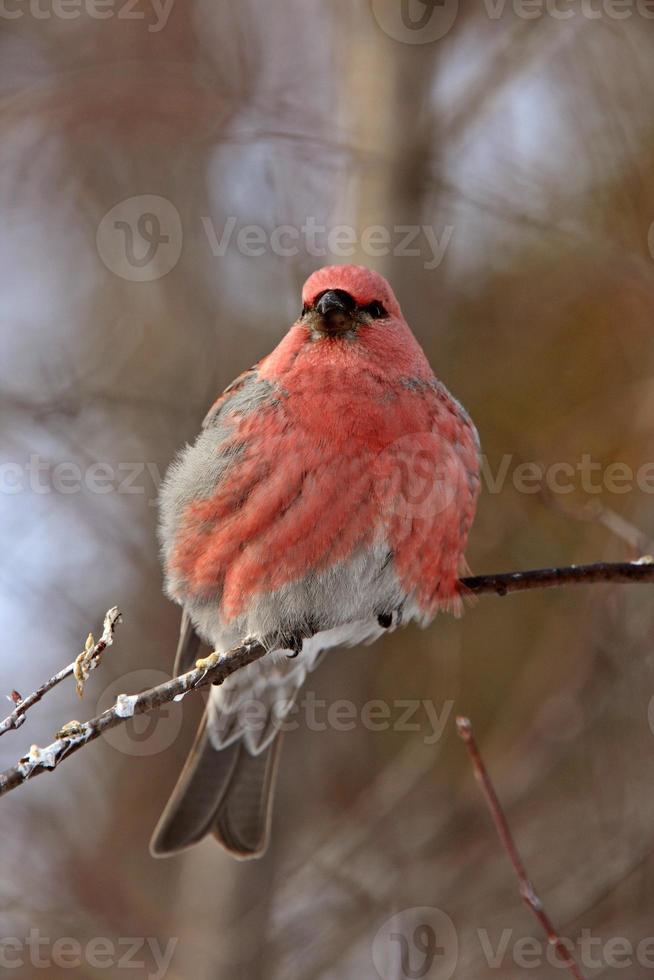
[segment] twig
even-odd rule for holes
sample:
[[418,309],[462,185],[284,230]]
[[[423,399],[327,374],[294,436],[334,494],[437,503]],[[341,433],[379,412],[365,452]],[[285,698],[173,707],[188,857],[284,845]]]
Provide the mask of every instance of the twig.
[[585,980],[572,955],[566,947],[546,912],[528,877],[514,841],[505,815],[502,809],[492,783],[477,746],[470,720],[464,717],[456,718],[457,732],[466,745],[477,781],[479,782],[498,834],[513,866],[519,883],[521,897],[546,932],[548,941],[554,948],[558,956],[577,980]]
[[619,563],[600,563],[514,572],[465,577],[460,580],[466,591],[477,595],[491,593],[501,596],[514,592],[579,584],[612,583],[654,583],[654,557],[645,556],[635,561]]
[[15,690],[7,697],[17,705],[14,709],[0,724],[0,736],[11,730],[17,729],[24,723],[27,711],[42,699],[49,691],[71,675],[76,675],[78,693],[82,693],[84,681],[88,675],[99,663],[103,651],[112,644],[115,627],[122,617],[117,607],[112,607],[105,615],[102,635],[96,643],[90,633],[84,650],[74,661],[51,677],[27,697],[22,698]]
[[241,645],[224,654],[213,654],[204,661],[196,661],[201,665],[175,678],[135,695],[119,695],[114,705],[99,715],[85,722],[68,722],[57,734],[55,741],[43,748],[33,745],[27,755],[20,759],[18,763],[0,774],[0,796],[20,786],[30,778],[48,770],[53,770],[63,760],[108,730],[117,726],[132,716],[150,711],[165,703],[181,699],[187,692],[212,684],[220,684],[231,674],[264,656],[268,649],[255,640],[245,640]]
[[[188,692],[214,683],[218,684],[235,671],[263,657],[267,651],[266,646],[250,638],[226,654],[214,654],[191,671],[139,694],[119,696],[114,706],[87,722],[72,721],[63,726],[52,743],[44,748],[32,745],[29,753],[0,775],[0,796],[18,787],[34,775],[53,769],[65,758],[109,729],[117,726],[133,715],[147,712],[183,696]],[[603,563],[466,577],[460,580],[464,590],[472,594],[495,594],[499,595],[531,589],[557,587],[574,584],[615,583],[654,583],[654,558],[646,556],[636,561],[625,563]],[[73,673],[82,684],[89,670],[97,665],[99,655],[112,640],[114,627],[120,615],[115,607],[107,615],[104,634],[96,645],[87,641],[87,647],[75,662],[56,674],[24,700],[14,691],[11,696],[17,706],[0,725],[0,735],[21,725],[29,708],[36,703],[53,687]]]

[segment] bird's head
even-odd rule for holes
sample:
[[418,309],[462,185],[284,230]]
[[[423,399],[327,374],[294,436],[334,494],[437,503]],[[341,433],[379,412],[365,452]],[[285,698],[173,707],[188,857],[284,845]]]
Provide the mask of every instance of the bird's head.
[[316,271],[307,279],[302,292],[303,306],[300,321],[314,339],[327,338],[355,338],[360,328],[401,318],[401,313],[397,299],[387,281],[379,274],[365,267],[350,265],[324,267]]
[[[383,276],[365,267],[350,265],[321,267],[310,275],[302,290],[302,312],[276,349],[265,360],[265,366],[259,369],[263,377],[278,379],[294,370],[303,376],[308,369],[320,371],[329,366],[348,372],[347,377],[356,378],[356,370],[363,368],[386,378],[397,377],[431,380],[433,374],[423,352],[403,316],[394,292]],[[285,384],[291,383],[286,376]]]

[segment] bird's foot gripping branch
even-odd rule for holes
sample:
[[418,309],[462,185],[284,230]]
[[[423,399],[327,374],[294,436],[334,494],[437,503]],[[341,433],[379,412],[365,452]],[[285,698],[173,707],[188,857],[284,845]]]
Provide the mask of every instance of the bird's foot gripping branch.
[[[49,745],[42,747],[35,745],[14,765],[0,774],[0,795],[6,794],[42,772],[54,770],[60,762],[100,736],[104,731],[122,724],[133,715],[150,712],[163,705],[180,699],[190,692],[214,684],[220,684],[230,675],[265,656],[268,649],[254,639],[249,638],[225,654],[213,654],[197,662],[191,670],[142,692],[119,695],[114,704],[99,715],[84,722],[72,720],[62,725]],[[649,555],[632,562],[588,564],[466,577],[460,581],[464,589],[474,595],[492,594],[503,596],[514,592],[579,585],[616,584],[654,584],[654,559]],[[21,697],[14,689],[7,696],[16,706],[0,724],[0,736],[23,726],[28,711],[62,681],[81,672],[79,656],[27,696]],[[88,671],[100,665],[100,654],[113,642],[115,629],[121,618],[118,608],[114,607],[106,613],[102,634],[97,643],[87,641],[82,655]]]

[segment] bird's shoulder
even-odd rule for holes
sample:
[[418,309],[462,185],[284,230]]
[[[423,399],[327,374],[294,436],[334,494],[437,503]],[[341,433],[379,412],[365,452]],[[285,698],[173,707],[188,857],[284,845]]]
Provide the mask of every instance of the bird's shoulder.
[[480,452],[480,442],[477,430],[470,416],[462,405],[439,379],[432,375],[431,377],[407,376],[401,378],[396,388],[404,405],[412,405],[424,428],[424,431],[436,431],[452,441],[464,441],[470,449],[476,453]]
[[218,422],[222,422],[226,416],[239,413],[245,413],[256,408],[268,399],[272,392],[274,386],[266,379],[261,377],[260,372],[261,360],[243,372],[229,384],[208,411],[201,426],[205,429]]

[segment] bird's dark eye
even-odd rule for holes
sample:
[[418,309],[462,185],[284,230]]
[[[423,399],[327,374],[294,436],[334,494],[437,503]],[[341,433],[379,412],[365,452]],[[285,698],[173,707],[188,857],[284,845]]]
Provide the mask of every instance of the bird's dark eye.
[[387,316],[387,312],[381,302],[377,301],[374,301],[365,306],[361,307],[362,312],[369,314],[374,319],[379,319]]

